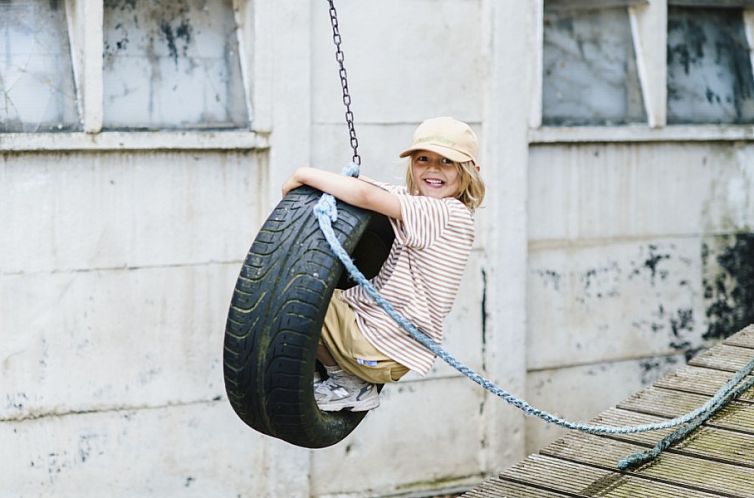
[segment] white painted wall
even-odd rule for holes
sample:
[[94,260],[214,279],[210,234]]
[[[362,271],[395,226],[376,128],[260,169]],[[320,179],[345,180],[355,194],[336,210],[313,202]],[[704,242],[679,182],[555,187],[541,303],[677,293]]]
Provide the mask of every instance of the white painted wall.
[[[0,447],[0,463],[0,495],[41,496],[284,496],[368,495],[473,485],[485,472],[484,392],[470,387],[446,366],[439,364],[426,379],[413,378],[385,390],[383,405],[345,442],[327,450],[307,451],[256,433],[236,418],[225,398],[222,375],[222,338],[229,299],[242,260],[259,225],[279,199],[279,186],[295,167],[308,163],[339,171],[349,157],[342,112],[326,10],[290,2],[239,4],[238,21],[259,31],[241,38],[260,43],[261,51],[243,54],[245,67],[260,77],[251,81],[256,138],[246,140],[237,132],[206,135],[111,133],[0,137],[4,152],[0,164],[1,252],[0,366],[4,380],[0,394]],[[425,19],[418,28],[409,18],[397,20],[369,2],[342,7],[344,46],[353,78],[352,87],[367,175],[401,182],[403,165],[395,158],[420,120],[434,114],[452,114],[468,120],[482,133],[483,61],[480,1],[419,2],[412,3],[408,17]],[[473,252],[457,305],[449,322],[448,346],[474,368],[482,367],[482,267],[486,258],[481,241]],[[444,85],[427,85],[428,77],[444,71],[444,59],[431,56],[447,32],[445,24],[467,17],[453,37],[475,56],[458,58],[467,66]],[[373,38],[390,29],[398,33],[383,59],[382,82],[374,81],[370,54],[380,48]],[[379,101],[404,85],[389,73],[406,72],[408,66],[420,66],[425,75],[405,81],[407,102]],[[421,456],[414,450],[437,440],[438,448]],[[402,60],[402,46],[415,47],[411,63]],[[400,455],[385,439],[400,442]],[[393,81],[389,92],[380,92],[386,81]],[[462,90],[465,99],[447,99]],[[370,36],[357,36],[368,26]]]
[[[504,405],[439,362],[426,379],[412,375],[385,390],[382,403],[347,440],[329,449],[309,451],[254,433],[235,416],[225,398],[222,375],[222,341],[227,308],[241,262],[261,222],[277,202],[281,183],[299,165],[309,164],[338,172],[350,158],[326,5],[288,0],[237,1],[246,80],[255,119],[250,133],[118,133],[0,136],[0,429],[0,496],[222,496],[305,497],[406,496],[473,485],[551,440],[556,432]],[[711,236],[754,226],[754,152],[745,129],[663,130],[663,143],[649,130],[529,130],[537,125],[541,2],[513,0],[352,0],[338,5],[365,175],[400,182],[404,165],[396,156],[422,118],[447,113],[471,122],[483,139],[482,172],[489,185],[487,202],[477,215],[478,237],[447,331],[447,347],[464,362],[537,405],[583,421],[683,361],[671,342],[679,339],[700,346],[705,325],[700,245]],[[101,120],[100,87],[87,88],[87,130],[97,132]],[[694,322],[673,337],[671,321],[691,309]],[[79,16],[100,14],[78,0],[70,3]],[[639,14],[639,33],[653,23]],[[648,70],[659,65],[648,47]],[[92,60],[92,41],[81,57]],[[76,36],[92,40],[91,29]]]
[[[754,146],[726,143],[672,144],[636,144],[540,145],[531,147],[529,167],[529,234],[527,367],[529,371],[529,394],[532,401],[566,416],[584,420],[613,405],[684,361],[683,351],[705,346],[710,303],[704,289],[705,266],[703,245],[712,245],[714,236],[749,230],[754,226]],[[527,449],[532,452],[561,433],[534,421],[527,421]]]
[[0,161],[1,254],[0,317],[0,376],[3,380],[0,400],[0,496],[235,496],[239,491],[254,496],[302,496],[309,483],[298,470],[308,463],[308,453],[256,434],[240,425],[223,397],[222,342],[227,305],[239,268],[239,256],[246,251],[263,212],[259,197],[261,170],[267,167],[265,156],[250,152],[175,152],[2,154]]

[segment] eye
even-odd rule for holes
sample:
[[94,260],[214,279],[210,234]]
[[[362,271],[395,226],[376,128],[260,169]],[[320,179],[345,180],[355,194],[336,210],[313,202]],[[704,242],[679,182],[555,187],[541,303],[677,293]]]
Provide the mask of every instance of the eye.
[[447,158],[442,158],[442,164],[445,166],[454,165],[455,163],[455,162]]
[[428,162],[429,160],[428,156],[424,155],[418,155],[415,157],[415,161],[418,162]]

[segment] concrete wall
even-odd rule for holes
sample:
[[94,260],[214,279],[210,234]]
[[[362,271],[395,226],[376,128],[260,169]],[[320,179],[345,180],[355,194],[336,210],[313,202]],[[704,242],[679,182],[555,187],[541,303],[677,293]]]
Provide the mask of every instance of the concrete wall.
[[[0,496],[242,496],[297,497],[416,496],[470,486],[552,439],[557,432],[501,403],[439,362],[426,379],[413,375],[385,389],[382,403],[345,442],[313,452],[253,432],[236,417],[225,398],[222,374],[222,342],[228,304],[241,263],[260,224],[279,200],[281,183],[297,166],[308,164],[338,172],[350,158],[326,5],[288,0],[236,1],[244,78],[253,120],[250,132],[101,132],[101,41],[90,27],[103,12],[96,2],[66,1],[83,48],[75,46],[84,93],[84,133],[0,135],[0,425]],[[396,156],[422,118],[446,113],[471,122],[483,140],[482,168],[489,196],[477,215],[477,240],[447,330],[447,348],[467,364],[537,405],[584,420],[683,361],[684,357],[752,316],[724,309],[747,309],[752,283],[743,276],[750,257],[754,219],[754,153],[747,128],[659,130],[544,130],[538,127],[541,47],[541,2],[514,0],[355,0],[338,4],[364,175],[400,182],[404,165]]]
[[[754,226],[754,148],[749,145],[724,143],[642,144],[540,145],[531,147],[529,169],[529,236],[527,361],[529,394],[533,402],[570,417],[584,419],[604,410],[678,365],[710,341],[740,329],[752,319],[751,303],[736,297],[752,287],[747,268],[751,263],[751,237],[745,234]],[[533,420],[527,420],[527,449],[534,450],[557,436],[558,432]],[[736,324],[734,312],[720,312],[721,301],[747,315]],[[722,296],[713,289],[721,276],[727,279],[728,292]],[[718,258],[733,256],[730,268],[720,268]]]
[[[369,496],[471,486],[502,462],[489,456],[486,395],[440,363],[426,379],[415,376],[385,390],[382,404],[347,440],[332,448],[311,452],[253,432],[234,415],[225,397],[222,375],[222,342],[228,305],[240,264],[260,224],[278,200],[281,182],[299,165],[310,164],[339,172],[350,157],[326,9],[290,2],[237,2],[243,36],[258,51],[244,54],[254,117],[252,137],[239,132],[186,135],[180,132],[13,135],[0,136],[0,229],[0,281],[0,366],[4,380],[0,394],[0,496]],[[339,5],[365,174],[399,183],[405,164],[396,157],[418,123],[429,115],[451,114],[467,120],[484,136],[485,59],[481,1],[393,2],[387,12],[408,11],[401,16],[385,15],[386,6],[362,2]],[[448,347],[476,370],[484,366],[484,274],[488,259],[484,236],[478,237],[458,301],[448,324]],[[457,25],[450,38],[458,56],[435,57],[437,47],[447,36],[449,23]],[[84,3],[72,3],[72,13],[91,14]],[[457,72],[447,75],[447,59],[457,57]],[[394,33],[385,46],[383,32]]]
[[238,268],[239,254],[248,246],[263,210],[254,193],[260,186],[260,171],[267,167],[264,155],[251,152],[225,153],[205,152],[62,153],[4,153],[0,159],[2,284],[0,288],[0,375],[3,379],[0,407],[0,496],[231,496],[241,491],[251,496],[282,496],[307,487],[306,476],[297,471],[309,458],[241,427],[223,395],[222,358],[223,323]]

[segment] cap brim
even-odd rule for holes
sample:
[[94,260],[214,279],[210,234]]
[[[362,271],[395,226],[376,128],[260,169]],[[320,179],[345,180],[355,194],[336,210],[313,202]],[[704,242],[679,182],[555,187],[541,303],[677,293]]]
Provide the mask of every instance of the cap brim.
[[403,151],[398,157],[406,157],[412,154],[413,152],[423,150],[434,152],[446,158],[456,162],[464,162],[471,161],[475,162],[474,158],[468,155],[451,148],[446,147],[436,144],[427,143],[415,145]]

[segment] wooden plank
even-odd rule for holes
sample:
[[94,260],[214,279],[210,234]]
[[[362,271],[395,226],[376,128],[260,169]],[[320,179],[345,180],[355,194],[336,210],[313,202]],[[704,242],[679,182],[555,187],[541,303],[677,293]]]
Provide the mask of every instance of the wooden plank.
[[530,498],[534,497],[541,498],[567,498],[574,495],[553,492],[544,490],[524,484],[503,480],[498,477],[494,477],[485,481],[475,488],[462,495],[462,498],[496,498],[500,497],[511,498]]
[[708,350],[698,354],[688,362],[689,365],[733,372],[737,372],[754,358],[754,352],[752,349],[724,344],[720,344]]
[[[668,498],[725,496],[732,497],[754,497],[754,387],[723,409],[703,426],[667,450],[656,460],[626,473],[617,472],[617,462],[628,455],[653,446],[674,429],[638,434],[597,436],[573,432],[545,448],[540,455],[532,455],[466,494],[470,498],[511,497],[540,497],[547,498],[601,496],[620,498],[637,497]],[[694,358],[689,364],[662,378],[653,386],[635,394],[592,420],[593,424],[616,426],[636,425],[657,422],[682,415],[701,406],[741,368],[754,357],[754,324]]]
[[[666,452],[654,460],[626,473],[651,479],[681,487],[743,498],[751,498],[754,487],[754,468],[745,467]],[[541,454],[594,466],[608,470],[615,469],[618,461],[631,454],[647,448],[638,445],[582,433],[571,433],[544,448]]]
[[[652,386],[637,393],[617,405],[618,408],[668,418],[674,418],[685,414],[703,405],[710,397],[659,388]],[[732,401],[713,416],[708,422],[709,426],[735,430],[754,435],[754,405],[737,401]]]
[[[684,366],[660,379],[655,383],[655,387],[659,387],[709,396],[713,396],[734,374],[730,372],[691,366]],[[737,400],[744,402],[754,402],[754,387],[741,395]]]
[[723,344],[750,348],[754,349],[754,324],[748,326],[741,331],[728,338],[723,341]]
[[[580,464],[570,461],[548,457],[543,455],[531,455],[526,459],[500,473],[500,479],[529,485],[540,489],[568,494],[574,496],[621,498],[651,497],[656,498],[710,498],[717,495],[642,478],[613,471]],[[533,494],[533,498],[540,494]]]
[[[674,445],[666,451],[674,452],[684,455],[712,459],[736,465],[746,466],[754,468],[754,434],[743,434],[738,432],[706,426],[702,426],[683,440]],[[660,422],[667,419],[659,417],[623,410],[616,408],[611,408],[592,420],[591,423],[618,427]],[[652,447],[675,429],[663,430],[637,434],[609,435],[613,439],[643,445],[647,447]]]
[[[542,450],[542,455],[532,455],[466,494],[470,498],[509,497],[541,497],[546,498],[583,496],[672,498],[725,496],[730,497],[754,497],[754,387],[723,409],[704,425],[666,451],[656,460],[626,473],[617,472],[617,461],[633,453],[651,447],[673,430],[654,431],[649,433],[603,437],[579,433],[571,433]],[[635,394],[592,420],[593,424],[616,426],[636,425],[657,422],[682,415],[701,406],[736,372],[754,357],[754,325],[751,325],[713,348],[699,355],[685,366],[661,379],[653,386]]]

